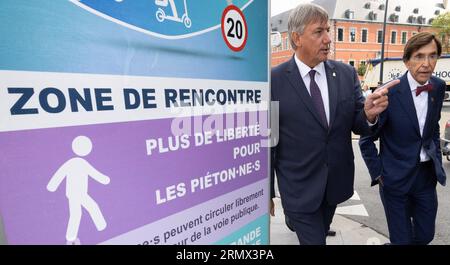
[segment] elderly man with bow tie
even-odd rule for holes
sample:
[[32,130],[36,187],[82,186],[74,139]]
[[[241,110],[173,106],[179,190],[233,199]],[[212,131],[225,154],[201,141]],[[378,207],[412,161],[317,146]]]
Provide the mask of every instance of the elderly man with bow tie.
[[[432,33],[422,32],[412,37],[407,43],[404,48],[403,60],[408,70],[400,79],[400,83],[390,89],[388,94],[389,104],[386,110],[380,114],[378,123],[373,135],[362,137],[359,142],[362,154],[372,179],[372,185],[379,184],[380,195],[384,208],[388,225],[390,240],[392,244],[428,244],[433,240],[435,231],[435,223],[438,205],[436,189],[437,181],[444,186],[446,181],[445,173],[442,167],[442,159],[440,147],[439,124],[446,85],[444,81],[432,75],[442,49],[440,41]],[[380,139],[379,152],[373,142]]]

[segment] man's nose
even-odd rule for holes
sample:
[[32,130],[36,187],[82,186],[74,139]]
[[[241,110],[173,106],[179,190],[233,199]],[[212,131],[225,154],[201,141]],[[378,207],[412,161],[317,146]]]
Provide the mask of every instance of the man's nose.
[[324,39],[324,43],[327,44],[331,43],[331,38],[329,33],[326,33]]
[[422,64],[422,66],[427,68],[431,65],[430,62],[431,59],[429,57],[425,57],[425,59]]

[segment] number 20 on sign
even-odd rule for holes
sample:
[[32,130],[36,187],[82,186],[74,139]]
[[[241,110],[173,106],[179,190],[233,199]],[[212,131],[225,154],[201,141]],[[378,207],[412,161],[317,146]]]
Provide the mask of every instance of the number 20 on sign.
[[247,24],[244,15],[241,10],[237,7],[233,5],[229,5],[223,12],[222,17],[221,28],[223,37],[228,47],[232,50],[236,52],[241,51],[245,47],[247,40],[248,35]]

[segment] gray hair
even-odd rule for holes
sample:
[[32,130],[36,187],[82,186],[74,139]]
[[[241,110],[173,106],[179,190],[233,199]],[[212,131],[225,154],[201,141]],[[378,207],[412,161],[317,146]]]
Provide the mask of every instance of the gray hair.
[[297,47],[294,42],[292,38],[292,33],[296,32],[300,34],[303,34],[305,28],[309,23],[318,21],[322,22],[326,21],[326,22],[330,19],[326,10],[320,6],[315,4],[310,3],[308,4],[303,4],[299,5],[294,9],[290,13],[288,21],[288,34],[291,47],[295,50]]

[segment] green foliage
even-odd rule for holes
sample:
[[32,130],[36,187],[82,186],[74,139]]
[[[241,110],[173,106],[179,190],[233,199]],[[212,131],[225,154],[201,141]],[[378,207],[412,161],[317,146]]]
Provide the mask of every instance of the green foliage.
[[360,64],[357,70],[358,75],[360,76],[364,76],[365,72],[366,72],[366,68],[367,68],[366,64]]
[[438,16],[434,19],[431,26],[437,30],[442,42],[443,48],[443,52],[446,53],[450,53],[450,12],[448,12]]

